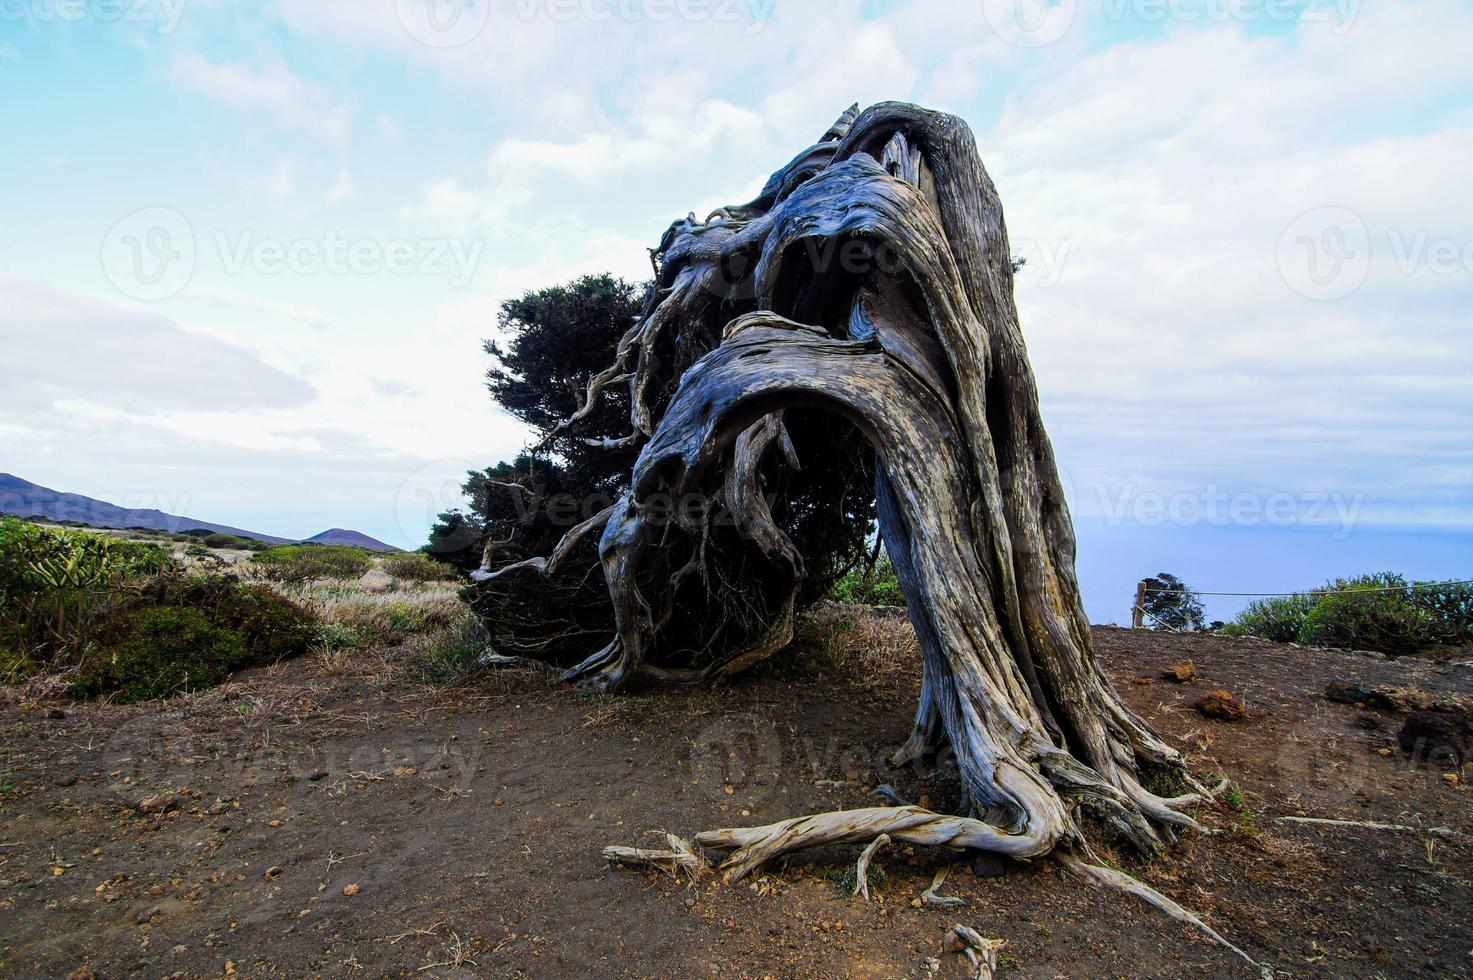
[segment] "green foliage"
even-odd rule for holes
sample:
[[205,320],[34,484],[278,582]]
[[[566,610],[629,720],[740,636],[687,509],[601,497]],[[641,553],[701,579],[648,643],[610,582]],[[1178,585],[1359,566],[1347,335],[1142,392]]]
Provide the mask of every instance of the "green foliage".
[[830,598],[839,603],[884,606],[904,606],[905,600],[895,570],[888,556],[882,556],[871,571],[852,569],[837,581],[831,589]]
[[381,562],[381,567],[385,573],[397,579],[415,582],[427,582],[452,580],[458,577],[455,567],[421,552],[407,552],[385,556]]
[[1406,580],[1398,574],[1385,573],[1332,581],[1324,591],[1341,593],[1320,596],[1307,616],[1300,633],[1300,642],[1314,645],[1372,649],[1395,656],[1416,652],[1432,642],[1433,631],[1430,616],[1410,601]]
[[446,629],[434,638],[418,661],[422,679],[429,684],[449,684],[458,682],[481,669],[481,658],[490,647],[490,637],[479,620],[471,616],[463,616],[458,623]]
[[1204,629],[1204,612],[1199,596],[1172,573],[1161,572],[1156,575],[1145,579],[1146,591],[1143,607],[1147,615],[1147,620],[1152,629],[1180,632],[1189,630],[1198,631]]
[[261,544],[256,540],[226,533],[214,533],[203,537],[202,542],[205,547],[215,549],[249,550]]
[[1233,622],[1224,627],[1222,631],[1228,635],[1253,636],[1285,643],[1297,641],[1308,616],[1315,603],[1314,596],[1296,595],[1255,600],[1246,607]]
[[42,527],[12,518],[0,518],[0,641],[27,659],[41,664],[59,656],[76,658],[86,648],[98,624],[114,611],[120,596],[146,577],[164,575],[176,567],[171,555],[162,548],[91,533]]
[[1282,642],[1299,642],[1312,645],[1376,650],[1392,656],[1408,655],[1438,644],[1459,644],[1473,641],[1473,588],[1463,585],[1410,583],[1400,574],[1388,572],[1333,580],[1312,594],[1258,600],[1250,604],[1223,632],[1233,635],[1251,635]]
[[11,683],[43,671],[74,671],[73,691],[80,696],[112,694],[126,701],[161,696],[214,684],[235,668],[252,663],[269,663],[306,652],[317,636],[317,617],[262,585],[243,583],[229,575],[188,575],[164,548],[93,533],[45,528],[6,518],[0,525],[0,678]]
[[237,632],[243,640],[250,663],[273,663],[306,653],[317,639],[319,622],[315,615],[261,584],[246,584],[229,575],[209,575],[163,580],[156,584],[151,597],[156,604],[197,609],[206,615],[211,623]]
[[269,549],[252,555],[251,561],[268,578],[276,582],[298,583],[321,579],[356,579],[369,571],[373,565],[371,557],[361,549],[347,546],[289,545]]
[[239,632],[213,624],[199,609],[158,607],[142,609],[123,617],[117,625],[121,639],[84,657],[72,688],[78,696],[91,697],[110,693],[117,702],[129,702],[158,698],[213,686],[250,659]]

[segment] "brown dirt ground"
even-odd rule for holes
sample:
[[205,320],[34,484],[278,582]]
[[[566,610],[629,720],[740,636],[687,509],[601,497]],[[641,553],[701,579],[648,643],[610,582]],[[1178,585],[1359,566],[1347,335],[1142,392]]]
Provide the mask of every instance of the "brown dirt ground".
[[[246,675],[203,695],[138,707],[37,704],[0,696],[0,976],[62,976],[85,966],[100,976],[473,976],[964,977],[964,960],[943,952],[943,931],[956,921],[1007,941],[1001,976],[1254,976],[1248,965],[1127,895],[1097,891],[1047,865],[981,878],[962,860],[942,891],[967,899],[965,908],[926,912],[910,905],[946,855],[891,848],[876,859],[889,875],[874,902],[839,897],[831,878],[859,848],[812,852],[737,886],[606,867],[599,854],[605,843],[648,843],[655,829],[687,833],[875,802],[865,790],[879,780],[943,808],[952,792],[946,773],[887,772],[883,758],[907,735],[917,687],[914,665],[855,677],[814,652],[717,691],[651,690],[617,698],[580,694],[527,676],[483,678],[449,689],[389,683],[365,670],[312,658]],[[1467,787],[1444,780],[1447,765],[1414,761],[1395,747],[1396,717],[1327,701],[1321,691],[1335,677],[1473,692],[1473,668],[1210,637],[1177,637],[1107,628],[1094,632],[1100,654],[1127,700],[1188,752],[1200,773],[1227,773],[1247,794],[1241,811],[1225,805],[1199,815],[1218,835],[1188,835],[1161,860],[1119,860],[1285,976],[1473,976],[1473,831]],[[1289,813],[1451,828],[1455,835],[1299,826],[1275,821]],[[1249,720],[1235,724],[1204,720],[1189,704],[1212,688],[1227,687],[1249,706]],[[1186,686],[1160,680],[1161,668],[1190,657],[1201,676]],[[150,814],[137,806],[161,794],[177,798],[180,809]]]

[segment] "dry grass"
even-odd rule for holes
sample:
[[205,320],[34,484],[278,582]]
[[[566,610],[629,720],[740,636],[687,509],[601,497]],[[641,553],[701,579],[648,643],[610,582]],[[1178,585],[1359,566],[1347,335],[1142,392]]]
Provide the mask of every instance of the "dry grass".
[[794,660],[795,666],[836,672],[868,681],[880,681],[900,675],[913,675],[918,671],[920,654],[914,631],[902,608],[823,603],[806,613],[799,622],[796,641],[798,652]]

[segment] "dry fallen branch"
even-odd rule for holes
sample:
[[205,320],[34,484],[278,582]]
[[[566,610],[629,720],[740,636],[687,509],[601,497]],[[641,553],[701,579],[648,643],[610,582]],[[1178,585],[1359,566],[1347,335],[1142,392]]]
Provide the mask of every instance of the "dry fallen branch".
[[667,849],[643,849],[613,846],[605,847],[603,857],[609,862],[631,866],[654,867],[676,877],[679,870],[684,870],[693,880],[710,872],[710,866],[702,856],[693,850],[688,842],[676,835],[666,833]]
[[976,980],[992,980],[996,971],[998,953],[1006,945],[1005,941],[986,938],[971,928],[961,924],[956,924],[949,930],[947,946],[948,951],[964,953],[976,970]]

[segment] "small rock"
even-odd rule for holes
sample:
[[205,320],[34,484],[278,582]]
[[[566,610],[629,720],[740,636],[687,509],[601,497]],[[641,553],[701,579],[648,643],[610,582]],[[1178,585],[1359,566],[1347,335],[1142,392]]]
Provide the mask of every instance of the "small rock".
[[47,718],[54,720],[63,720],[67,718],[67,713],[59,708],[53,707],[47,710]]
[[160,794],[143,799],[134,806],[138,812],[148,814],[161,813],[179,809],[180,805],[179,797],[174,794]]
[[1445,773],[1442,778],[1445,781],[1455,786],[1459,784],[1461,780],[1458,773]]
[[138,913],[135,917],[135,924],[141,925],[149,923],[155,916],[162,914],[163,909],[157,906],[153,906]]
[[279,829],[282,825],[282,821],[279,819],[273,819],[268,822],[268,826],[273,829]]
[[279,866],[271,866],[264,872],[263,877],[267,879],[273,879],[281,875],[284,869]]
[[1231,722],[1243,720],[1247,715],[1246,709],[1230,692],[1220,689],[1212,691],[1194,703],[1193,707],[1206,717]]
[[1190,660],[1183,660],[1162,671],[1162,677],[1177,683],[1186,683],[1194,679],[1197,675],[1194,663]]
[[1338,679],[1331,682],[1326,686],[1325,697],[1332,701],[1349,704],[1365,704],[1370,702],[1373,693],[1368,689],[1349,680]]
[[327,777],[328,773],[322,770],[318,770],[311,773],[307,776],[308,780],[314,782],[319,781]]
[[1000,877],[1009,873],[1016,869],[1018,865],[1011,859],[1004,856],[984,851],[977,854],[971,864],[971,869],[974,875],[979,878],[991,878]]
[[209,815],[216,816],[229,812],[230,808],[228,803],[218,800],[205,810]]
[[96,975],[90,968],[83,966],[69,974],[67,980],[97,980]]
[[352,883],[342,887],[342,894],[347,897],[351,897],[356,895],[360,892],[361,888],[358,883]]
[[1374,731],[1379,731],[1382,727],[1381,721],[1376,715],[1364,714],[1357,717],[1355,721],[1355,726],[1363,730]]
[[54,784],[59,787],[66,788],[76,785],[78,778],[74,775],[65,775],[55,779]]
[[1378,755],[1384,757],[1388,757],[1393,754],[1393,750],[1388,747],[1382,747],[1377,750]]

